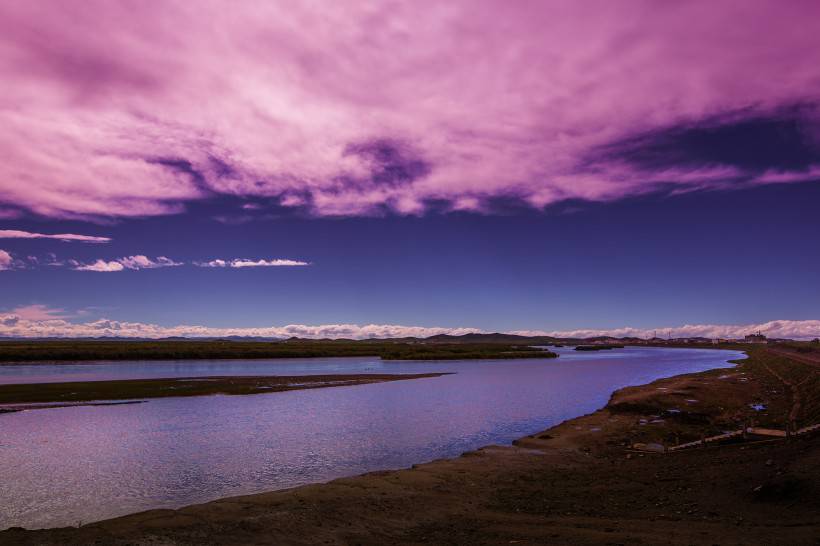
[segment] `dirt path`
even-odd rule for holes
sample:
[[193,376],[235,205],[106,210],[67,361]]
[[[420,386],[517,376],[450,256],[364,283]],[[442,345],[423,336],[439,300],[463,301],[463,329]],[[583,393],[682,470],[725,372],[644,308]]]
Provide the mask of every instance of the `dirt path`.
[[[789,414],[789,423],[793,431],[796,427],[796,424],[801,420],[804,403],[804,395],[803,391],[806,386],[820,374],[820,354],[816,357],[778,348],[767,348],[766,353],[788,359],[810,367],[806,369],[806,373],[801,379],[795,380],[791,380],[784,377],[766,363],[763,364],[768,371],[781,382],[789,388],[792,394],[792,408]],[[815,397],[819,393],[809,393]]]
[[820,368],[820,353],[799,353],[795,351],[773,347],[766,349],[769,353],[787,358],[806,364]]
[[792,405],[788,418],[789,426],[793,429],[800,415],[801,405],[801,398],[799,386],[801,384],[789,380],[783,377],[774,370],[767,364],[763,364],[767,371],[779,380],[783,384],[788,387],[791,393]]

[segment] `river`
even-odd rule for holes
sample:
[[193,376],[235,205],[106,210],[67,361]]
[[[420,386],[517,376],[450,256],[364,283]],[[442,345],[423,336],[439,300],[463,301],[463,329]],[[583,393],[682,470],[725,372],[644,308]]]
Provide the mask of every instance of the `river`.
[[217,375],[297,375],[314,374],[456,372],[438,378],[244,396],[218,396],[154,399],[143,404],[49,409],[0,414],[0,529],[12,526],[35,528],[75,525],[154,508],[173,508],[223,497],[291,487],[381,469],[394,469],[458,454],[489,444],[502,444],[604,406],[614,389],[647,383],[659,378],[728,366],[727,361],[745,356],[733,351],[628,347],[611,351],[577,352],[561,347],[559,359],[410,362],[384,362],[376,358],[348,358],[46,364],[0,366],[0,383],[79,381],[156,377],[187,377]]

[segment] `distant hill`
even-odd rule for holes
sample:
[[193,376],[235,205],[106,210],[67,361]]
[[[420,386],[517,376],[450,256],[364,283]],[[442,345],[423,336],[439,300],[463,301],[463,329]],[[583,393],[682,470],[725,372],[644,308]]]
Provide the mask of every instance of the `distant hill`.
[[511,334],[495,333],[468,333],[470,334],[458,335],[440,334],[424,338],[414,337],[386,338],[370,338],[358,340],[350,339],[316,339],[293,337],[284,340],[285,343],[380,343],[436,344],[495,344],[518,345],[541,345],[555,343],[561,341],[556,338],[544,336],[523,336]]
[[[388,343],[407,344],[497,344],[513,345],[598,344],[628,345],[633,344],[656,344],[711,343],[711,339],[703,337],[680,338],[676,339],[657,338],[647,339],[635,337],[626,337],[598,336],[583,338],[561,338],[549,336],[526,336],[494,332],[496,333],[470,333],[462,335],[439,334],[425,338],[411,337],[353,339],[347,338],[326,338],[318,339],[295,337],[286,338],[253,336],[189,337],[176,336],[161,338],[138,338],[109,336],[74,338],[56,337],[43,337],[33,338],[0,336],[0,341],[64,341],[68,340],[87,341],[107,341],[140,342],[158,341],[181,342],[193,341],[206,342],[254,342],[296,344],[380,344]],[[770,340],[774,341],[789,341],[787,340]]]

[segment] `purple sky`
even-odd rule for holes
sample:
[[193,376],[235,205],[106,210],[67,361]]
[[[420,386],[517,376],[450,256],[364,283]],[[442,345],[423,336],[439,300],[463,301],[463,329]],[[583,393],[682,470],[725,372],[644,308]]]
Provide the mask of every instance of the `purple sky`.
[[[645,203],[636,218],[652,218],[659,199],[710,199],[714,193],[761,196],[747,206],[765,205],[772,194],[783,203],[799,202],[820,177],[820,3],[808,1],[573,2],[567,1],[249,2],[153,2],[8,0],[0,3],[0,309],[1,334],[80,332],[70,325],[112,319],[167,328],[182,324],[260,328],[290,324],[420,324],[456,328],[547,331],[655,326],[728,322],[752,326],[773,319],[795,319],[793,335],[818,335],[817,306],[768,304],[748,312],[740,302],[727,301],[731,314],[704,308],[660,313],[660,301],[648,302],[645,312],[617,313],[615,303],[578,317],[555,305],[548,318],[527,310],[522,321],[478,319],[466,310],[459,316],[431,304],[426,312],[390,313],[369,302],[370,275],[395,275],[398,290],[431,294],[449,272],[386,271],[369,265],[377,256],[336,255],[318,242],[348,232],[350,246],[395,245],[417,260],[436,260],[411,239],[387,240],[393,222],[406,222],[407,232],[448,239],[462,220],[433,225],[431,218],[476,216],[474,240],[456,250],[462,263],[479,262],[494,252],[485,238],[493,217],[568,216],[595,206],[589,225],[605,225],[609,208],[633,200]],[[213,274],[204,293],[239,291],[231,312],[169,312],[159,302],[187,289],[202,274]],[[583,239],[570,219],[517,230],[512,219],[500,229],[515,241],[543,241],[541,230],[583,244],[611,244],[605,232]],[[258,294],[270,286],[300,294],[300,301],[281,301],[264,314],[240,286],[251,273]],[[157,275],[160,296],[154,309],[126,297],[134,274]],[[119,296],[95,293],[94,280],[79,282],[77,300],[52,288],[74,286],[76,275],[119,274]],[[302,283],[307,275],[323,285],[340,283],[360,300],[318,296],[332,311],[321,312]],[[776,239],[794,239],[793,228],[816,240],[817,222],[792,225],[785,212]],[[646,264],[659,249],[634,247],[632,280],[647,274]],[[603,271],[595,286],[623,291],[629,271]],[[510,300],[504,271],[487,270],[493,298]],[[695,249],[719,239],[726,226],[716,221],[689,243]],[[760,269],[757,282],[786,282],[790,270]],[[817,278],[819,264],[812,260],[796,272],[801,280]],[[359,260],[364,270],[340,269],[330,260]],[[516,313],[516,309],[489,306],[481,312]],[[372,230],[359,230],[357,219],[373,220]],[[683,223],[668,228],[676,237],[687,229]],[[192,243],[186,232],[195,228],[203,237]],[[556,301],[555,294],[542,294],[544,307]],[[682,270],[680,282],[692,281],[692,271]],[[447,294],[435,293],[434,300],[446,306]],[[198,297],[173,302],[181,308]],[[701,202],[683,201],[696,212]]]

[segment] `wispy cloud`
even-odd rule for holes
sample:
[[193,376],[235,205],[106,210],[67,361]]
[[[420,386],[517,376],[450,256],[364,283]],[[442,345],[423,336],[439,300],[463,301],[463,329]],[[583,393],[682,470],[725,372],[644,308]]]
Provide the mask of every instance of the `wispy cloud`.
[[78,264],[73,268],[78,271],[110,272],[117,272],[125,269],[123,265],[117,261],[107,261],[99,259],[94,262],[87,264]]
[[[166,268],[187,265],[183,262],[179,262],[165,256],[153,258],[143,255],[135,255],[112,259],[98,259],[91,262],[83,262],[73,258],[65,259],[58,259],[56,255],[52,253],[42,260],[35,256],[27,256],[25,261],[15,260],[10,253],[4,250],[0,250],[0,270],[5,270],[36,267],[42,265],[55,268],[66,267],[78,271],[105,272],[118,272],[126,270],[136,270]],[[310,262],[298,260],[277,258],[273,259],[244,259],[238,258],[229,260],[217,259],[203,262],[197,261],[189,263],[198,267],[211,268],[232,268],[287,267],[310,266]]]
[[80,271],[109,272],[118,272],[127,269],[133,270],[148,269],[153,269],[165,267],[179,266],[184,264],[172,260],[163,256],[151,259],[143,255],[136,255],[109,261],[99,259],[92,263],[86,264],[82,264],[72,260],[73,269]]
[[152,269],[166,267],[171,267],[183,265],[181,262],[177,262],[164,256],[160,256],[152,260],[143,255],[136,255],[133,256],[122,258],[119,261],[123,266],[129,269]]
[[0,219],[14,219],[18,218],[22,215],[20,211],[15,209],[6,208],[0,207]]
[[[820,3],[765,0],[754,2],[539,2],[418,0],[410,2],[165,2],[138,5],[125,1],[89,0],[80,3],[44,0],[36,2],[0,2],[0,77],[3,83],[0,113],[0,202],[50,217],[125,217],[178,213],[187,202],[220,194],[267,200],[320,215],[423,214],[432,203],[449,203],[451,209],[484,211],[496,197],[514,198],[537,208],[566,199],[613,200],[670,187],[679,192],[803,180],[805,174],[782,171],[764,176],[729,164],[627,165],[603,152],[609,146],[674,128],[726,123],[779,113],[785,106],[819,100],[820,63],[809,53],[820,49]],[[799,115],[801,125],[817,126],[817,112]]]
[[17,307],[11,310],[9,314],[24,320],[36,322],[70,318],[75,315],[60,308],[56,308],[40,304],[32,304],[30,305]]
[[105,243],[109,242],[112,240],[108,237],[92,236],[67,233],[61,234],[46,234],[17,230],[0,230],[0,239],[53,239],[68,242]]
[[194,262],[194,264],[200,267],[217,268],[226,268],[269,267],[281,267],[304,266],[312,265],[308,262],[289,259],[261,259],[257,260],[243,259],[234,259],[230,260],[216,259],[205,262]]

